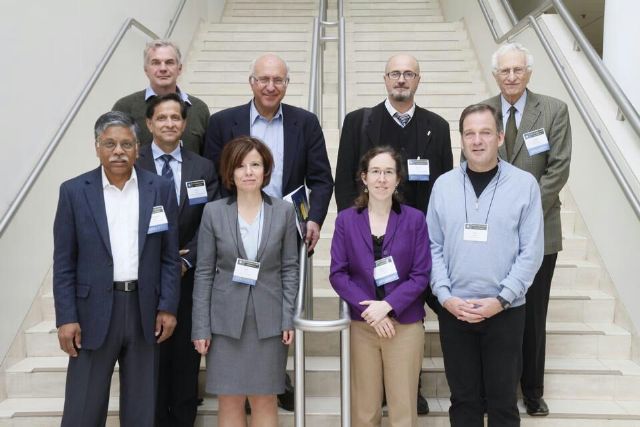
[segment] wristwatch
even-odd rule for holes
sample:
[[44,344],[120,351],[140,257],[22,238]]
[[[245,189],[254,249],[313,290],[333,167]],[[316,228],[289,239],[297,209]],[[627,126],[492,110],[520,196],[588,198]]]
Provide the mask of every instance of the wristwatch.
[[512,304],[501,296],[499,294],[496,298],[499,302],[502,307],[503,311],[504,310],[508,309],[511,305]]

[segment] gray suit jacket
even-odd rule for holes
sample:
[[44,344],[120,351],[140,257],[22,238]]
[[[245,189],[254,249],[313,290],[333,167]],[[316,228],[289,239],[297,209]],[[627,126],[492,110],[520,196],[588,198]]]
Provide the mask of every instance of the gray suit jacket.
[[192,328],[192,339],[206,339],[216,334],[239,338],[242,330],[250,288],[252,288],[258,334],[260,339],[280,335],[283,330],[293,329],[293,318],[298,285],[297,233],[294,208],[290,203],[263,194],[264,214],[262,234],[256,260],[261,263],[257,283],[253,287],[233,282],[232,278],[237,257],[247,259],[237,220],[237,204],[235,196],[208,203],[204,210],[198,238],[198,254],[193,295]]
[[[552,97],[536,94],[527,89],[527,97],[525,106],[515,142],[514,150],[510,159],[506,158],[506,148],[504,144],[499,148],[499,154],[502,159],[534,175],[540,186],[542,204],[544,215],[544,243],[545,255],[559,252],[562,248],[562,235],[560,215],[560,204],[559,193],[568,180],[569,174],[571,154],[571,128],[567,106],[564,102]],[[523,133],[544,127],[550,146],[549,151],[530,156],[524,143]],[[501,97],[498,95],[483,102],[502,112]]]

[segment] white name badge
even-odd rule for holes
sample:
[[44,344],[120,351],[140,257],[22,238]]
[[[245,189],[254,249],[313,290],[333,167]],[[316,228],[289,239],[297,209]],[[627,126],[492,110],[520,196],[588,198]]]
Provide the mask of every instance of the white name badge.
[[206,203],[208,199],[206,184],[204,180],[187,181],[186,183],[187,193],[189,201],[189,205],[196,205]]
[[260,262],[237,258],[232,280],[237,283],[246,285],[255,286],[257,281],[258,276],[260,267]]
[[529,155],[532,156],[550,150],[550,146],[545,132],[544,128],[540,128],[523,134],[524,141],[528,151]]
[[375,261],[374,276],[375,281],[377,286],[379,287],[396,280],[399,278],[392,256],[389,256]]
[[168,230],[168,222],[163,206],[154,206],[152,209],[152,213],[149,225],[147,234],[151,234]]
[[408,169],[409,181],[428,181],[430,173],[429,160],[427,159],[408,159]]
[[488,238],[488,224],[481,224],[465,223],[464,226],[463,240],[467,241],[486,242]]

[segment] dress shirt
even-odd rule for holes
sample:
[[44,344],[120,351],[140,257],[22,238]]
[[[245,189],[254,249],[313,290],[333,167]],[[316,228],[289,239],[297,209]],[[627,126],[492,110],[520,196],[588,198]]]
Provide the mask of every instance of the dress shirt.
[[250,135],[261,140],[269,147],[273,156],[274,164],[270,182],[263,190],[266,193],[275,198],[283,198],[283,192],[284,135],[282,105],[270,121],[258,113],[253,100],[250,107]]
[[415,102],[410,109],[404,113],[401,113],[394,108],[390,102],[388,98],[385,101],[385,106],[387,110],[391,116],[395,121],[397,124],[403,127],[408,126],[408,125],[411,120],[409,120],[405,126],[403,126],[399,119],[395,116],[397,114],[395,113],[402,114],[409,114],[410,118],[412,119],[415,112],[416,104],[415,106]]
[[[526,105],[527,91],[525,90],[522,96],[513,105],[516,109],[515,118],[516,124],[516,128],[520,129],[519,128],[525,106]],[[508,120],[510,114],[509,110],[512,105],[501,94],[501,101],[503,124],[503,131],[506,131],[507,120]]]
[[[187,93],[180,90],[179,87],[176,87],[176,93],[181,97],[182,101],[189,105],[192,105],[191,101],[190,101]],[[150,86],[145,89],[145,101],[146,101],[150,98],[157,95],[153,89]]]
[[138,280],[139,247],[138,235],[139,229],[139,195],[136,170],[132,169],[131,177],[125,184],[122,190],[111,184],[102,167],[102,180],[104,200],[109,232],[109,237],[113,262],[113,281]]
[[180,200],[181,180],[181,168],[182,162],[181,143],[170,153],[165,153],[154,141],[151,145],[151,148],[155,164],[157,174],[161,176],[165,161],[160,157],[165,154],[169,154],[174,158],[168,162],[173,174],[174,183],[178,204]]

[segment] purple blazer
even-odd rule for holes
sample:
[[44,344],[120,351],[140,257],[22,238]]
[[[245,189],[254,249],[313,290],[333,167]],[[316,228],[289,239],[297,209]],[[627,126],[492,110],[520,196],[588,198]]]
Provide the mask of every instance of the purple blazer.
[[[400,205],[400,213],[391,210],[386,230],[382,251],[384,257],[392,255],[399,276],[398,280],[385,285],[386,296],[384,300],[392,306],[395,319],[404,324],[415,322],[424,319],[424,293],[429,283],[431,266],[431,258],[428,233],[424,213],[407,205]],[[356,207],[342,210],[337,216],[331,249],[330,281],[333,288],[350,306],[352,320],[362,320],[361,313],[368,307],[359,305],[360,301],[376,299],[373,271],[375,266],[372,240],[367,208],[359,212]]]

